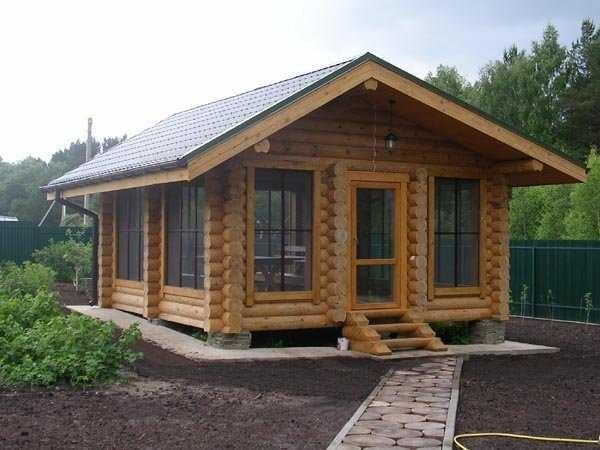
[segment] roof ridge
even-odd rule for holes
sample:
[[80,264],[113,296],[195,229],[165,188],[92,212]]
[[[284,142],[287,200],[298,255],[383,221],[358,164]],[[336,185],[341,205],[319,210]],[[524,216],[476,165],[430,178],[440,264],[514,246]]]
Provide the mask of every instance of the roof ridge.
[[357,56],[352,58],[332,64],[327,65],[311,71],[293,76],[285,79],[270,83],[251,89],[232,95],[218,99],[179,111],[170,115],[158,123],[180,114],[187,112],[213,104],[254,92],[258,90],[284,83],[298,78],[310,75],[314,73],[328,69],[332,67],[346,65],[361,56]]
[[[129,141],[160,124],[180,114],[188,112],[237,97],[265,88],[287,82],[294,79],[302,77],[337,66],[343,66],[359,58],[362,54],[336,63],[327,65],[311,71],[293,76],[282,80],[267,84],[229,96],[218,99],[182,110],[171,114],[155,123],[144,128],[138,132],[130,136],[124,141],[116,145],[108,150],[115,150],[127,141]],[[85,162],[78,167],[84,166],[89,162],[93,161],[96,157],[105,153],[103,152],[96,155],[89,161]]]

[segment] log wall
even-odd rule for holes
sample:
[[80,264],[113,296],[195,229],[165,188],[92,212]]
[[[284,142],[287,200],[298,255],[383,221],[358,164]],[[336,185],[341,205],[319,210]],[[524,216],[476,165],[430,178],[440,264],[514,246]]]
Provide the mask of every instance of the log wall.
[[100,193],[99,235],[98,260],[98,298],[99,306],[105,308],[110,308],[112,305],[112,297],[115,272],[114,262],[115,260],[114,237],[115,227],[114,222],[114,192]]
[[246,179],[244,167],[234,161],[226,165],[223,179],[226,183],[223,199],[224,203],[224,210],[223,223],[224,227],[223,262],[224,269],[223,278],[224,283],[222,292],[223,298],[223,333],[239,333],[242,329],[242,309],[245,298],[245,221]]
[[156,318],[159,313],[159,304],[163,280],[162,263],[163,256],[162,252],[163,246],[162,239],[163,235],[162,230],[162,190],[160,186],[155,186],[144,189],[143,202],[143,218],[144,222],[143,226],[144,232],[143,240],[144,250],[143,272],[144,286],[144,308],[143,315],[147,318]]
[[494,317],[500,320],[507,320],[509,313],[509,195],[509,189],[505,178],[500,176],[489,179],[487,185],[486,202],[487,200],[485,257],[486,283],[486,289],[491,301],[491,309]]
[[[505,320],[508,313],[508,193],[507,180],[500,176],[487,177],[490,161],[399,117],[394,118],[394,131],[400,138],[397,149],[390,152],[383,148],[383,139],[390,125],[380,121],[374,130],[370,111],[359,108],[345,108],[338,104],[314,112],[272,135],[268,153],[258,153],[252,148],[203,175],[205,190],[204,220],[205,276],[204,289],[196,290],[163,286],[165,257],[164,242],[164,205],[168,198],[161,203],[159,189],[147,188],[144,221],[147,232],[144,238],[146,260],[144,264],[144,282],[137,285],[114,281],[113,194],[102,194],[100,269],[101,304],[163,319],[198,327],[210,332],[236,333],[243,331],[333,327],[344,321],[348,307],[350,254],[349,247],[350,212],[347,173],[351,170],[409,173],[410,179],[407,188],[407,255],[404,269],[408,280],[407,305],[416,320],[436,321],[449,320],[473,320],[492,317]],[[313,262],[313,290],[300,298],[296,295],[254,295],[248,265],[247,245],[253,246],[253,237],[247,235],[248,217],[253,214],[249,204],[250,167],[266,167],[315,171]],[[479,294],[436,297],[429,281],[432,275],[428,193],[434,176],[485,178],[485,212],[481,222],[484,234],[482,256],[483,283]]]

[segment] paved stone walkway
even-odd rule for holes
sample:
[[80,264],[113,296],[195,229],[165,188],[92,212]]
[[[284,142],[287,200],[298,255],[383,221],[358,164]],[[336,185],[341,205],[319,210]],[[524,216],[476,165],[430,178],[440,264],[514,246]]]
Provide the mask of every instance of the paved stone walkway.
[[452,389],[453,378],[457,360],[452,357],[443,357],[433,361],[417,364],[411,370],[394,370],[385,380],[358,419],[347,432],[337,447],[338,450],[353,450],[368,449],[372,450],[397,449],[442,449]]

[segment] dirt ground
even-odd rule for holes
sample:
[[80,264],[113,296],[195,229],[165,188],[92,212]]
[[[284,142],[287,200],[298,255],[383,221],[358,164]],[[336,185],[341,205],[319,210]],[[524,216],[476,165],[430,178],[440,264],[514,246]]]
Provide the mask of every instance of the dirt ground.
[[[600,326],[594,326],[533,320],[512,319],[508,324],[507,337],[512,340],[559,347],[561,351],[557,354],[510,357],[483,357],[471,358],[463,367],[457,425],[457,433],[493,431],[586,439],[597,439],[600,434]],[[544,449],[597,448],[593,446],[569,444],[537,444],[532,442],[495,438],[464,440],[471,450],[508,449]]]
[[0,392],[0,449],[46,448],[159,449],[324,449],[390,367],[407,367],[411,362],[384,363],[365,359],[337,358],[309,360],[231,363],[197,362],[183,358],[141,341],[137,347],[145,355],[134,367],[132,376],[127,384],[83,390],[63,389],[33,392]]

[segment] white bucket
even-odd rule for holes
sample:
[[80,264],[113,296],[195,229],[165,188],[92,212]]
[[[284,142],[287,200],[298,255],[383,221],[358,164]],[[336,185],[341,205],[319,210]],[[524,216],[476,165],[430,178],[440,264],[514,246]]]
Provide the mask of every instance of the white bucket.
[[348,351],[349,347],[349,341],[347,338],[343,337],[337,339],[337,349],[341,351]]

